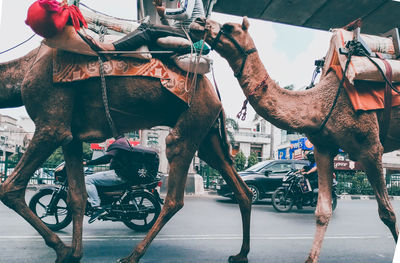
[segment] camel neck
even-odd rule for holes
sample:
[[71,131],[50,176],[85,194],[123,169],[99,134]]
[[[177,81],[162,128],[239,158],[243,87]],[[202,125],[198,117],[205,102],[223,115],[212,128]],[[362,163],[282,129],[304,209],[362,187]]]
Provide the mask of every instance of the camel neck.
[[[308,132],[317,129],[321,118],[320,113],[310,110],[315,102],[314,90],[300,91],[292,91],[281,88],[268,74],[257,53],[250,55],[247,59],[246,64],[243,70],[243,74],[238,80],[244,92],[250,103],[257,113],[277,127],[288,130],[295,130],[301,132]],[[236,73],[240,63],[232,61],[230,64]]]

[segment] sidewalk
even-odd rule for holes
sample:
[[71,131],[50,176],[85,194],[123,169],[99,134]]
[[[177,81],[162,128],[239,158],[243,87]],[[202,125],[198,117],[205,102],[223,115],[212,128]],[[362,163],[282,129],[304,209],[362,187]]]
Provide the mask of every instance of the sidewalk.
[[[373,195],[356,195],[344,194],[342,195],[338,195],[339,200],[376,200],[376,197]],[[207,190],[205,189],[203,196],[211,196],[217,197],[218,195],[216,190],[211,189]],[[389,196],[390,200],[399,201],[400,201],[400,196]]]

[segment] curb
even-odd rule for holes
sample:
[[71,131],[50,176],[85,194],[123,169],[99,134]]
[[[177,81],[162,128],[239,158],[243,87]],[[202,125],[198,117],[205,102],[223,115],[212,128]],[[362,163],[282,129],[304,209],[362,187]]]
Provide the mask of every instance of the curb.
[[[338,198],[341,200],[376,200],[376,197],[372,195],[349,195],[345,194],[347,195],[338,195]],[[400,201],[400,196],[389,196],[389,199],[392,200],[396,201]]]

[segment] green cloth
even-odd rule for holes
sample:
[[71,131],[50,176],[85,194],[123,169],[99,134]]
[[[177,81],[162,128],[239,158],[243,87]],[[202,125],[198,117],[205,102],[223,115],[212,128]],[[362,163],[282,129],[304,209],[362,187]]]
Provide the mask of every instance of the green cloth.
[[[203,46],[203,42],[205,41],[201,40],[196,42],[193,44],[193,46],[196,52],[197,53],[199,54],[202,49],[202,55],[207,55],[210,51],[211,50],[209,46],[205,43],[204,42],[204,46]],[[203,47],[203,49],[201,48]]]

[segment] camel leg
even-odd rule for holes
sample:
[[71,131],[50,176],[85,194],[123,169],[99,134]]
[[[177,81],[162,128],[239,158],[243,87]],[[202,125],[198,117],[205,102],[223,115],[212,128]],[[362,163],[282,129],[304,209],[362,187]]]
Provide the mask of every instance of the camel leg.
[[10,177],[0,186],[0,199],[5,205],[14,210],[34,227],[44,239],[47,245],[55,250],[57,255],[57,259],[61,259],[67,256],[71,249],[65,245],[57,235],[53,232],[30,210],[25,201],[25,193],[28,182],[32,175],[57,147],[61,141],[56,133],[48,133],[51,129],[44,128],[36,131],[26,151]]
[[242,218],[243,240],[240,252],[237,255],[229,257],[229,262],[248,262],[247,256],[250,249],[250,225],[251,205],[252,193],[234,168],[231,160],[228,160],[226,154],[224,154],[224,150],[229,152],[229,149],[223,149],[221,145],[221,139],[216,130],[212,130],[203,141],[199,149],[199,157],[208,163],[212,167],[218,170],[224,179],[233,190],[235,195],[235,197],[238,202],[240,209]]
[[399,231],[396,222],[396,218],[395,213],[389,198],[383,173],[382,160],[382,155],[383,151],[381,149],[377,152],[372,152],[372,148],[371,146],[367,157],[360,160],[364,168],[367,175],[369,181],[374,191],[378,205],[378,212],[380,218],[383,222],[390,230],[394,238],[397,243]]
[[83,220],[87,197],[84,179],[82,159],[82,141],[73,140],[72,142],[62,147],[66,164],[68,179],[68,206],[72,212],[73,226],[72,249],[73,253],[67,262],[79,262],[83,254],[82,245],[82,234]]
[[317,165],[318,173],[318,188],[319,188],[317,205],[315,213],[316,221],[316,231],[313,243],[312,248],[306,262],[317,262],[319,257],[320,252],[329,221],[331,217],[332,213],[332,193],[333,163],[333,159],[337,152],[338,151],[330,152],[326,151],[322,151],[315,147],[314,151]]
[[207,80],[203,78],[199,78],[197,89],[191,105],[187,110],[182,113],[175,126],[166,138],[166,153],[170,166],[167,195],[161,212],[157,220],[144,239],[137,245],[132,253],[126,258],[119,260],[119,262],[137,263],[144,254],[150,244],[162,228],[172,217],[176,213],[184,206],[184,193],[188,170],[195,153],[201,143],[209,131],[212,125],[215,121],[221,109],[221,105],[215,96],[215,94]]
[[117,262],[132,263],[136,263],[144,254],[150,244],[162,228],[173,216],[176,213],[184,206],[184,193],[188,170],[196,149],[195,147],[189,147],[190,143],[186,142],[177,143],[178,138],[172,131],[167,137],[167,157],[170,164],[170,170],[168,180],[168,186],[167,195],[161,212],[153,227],[149,231],[145,238],[139,243],[131,254],[127,258],[121,259]]

